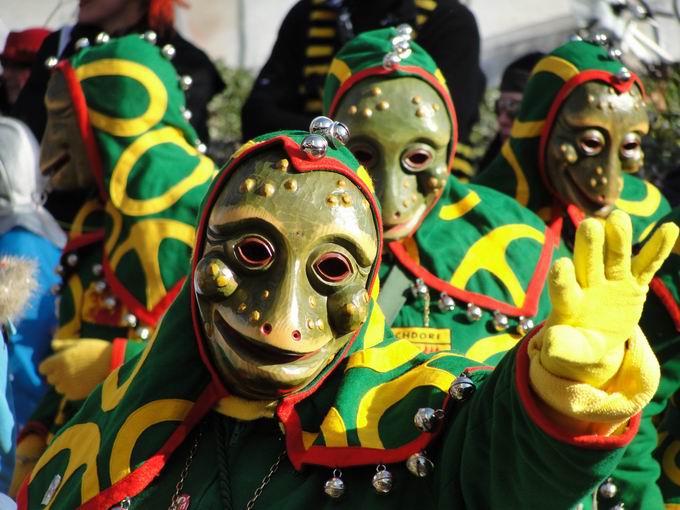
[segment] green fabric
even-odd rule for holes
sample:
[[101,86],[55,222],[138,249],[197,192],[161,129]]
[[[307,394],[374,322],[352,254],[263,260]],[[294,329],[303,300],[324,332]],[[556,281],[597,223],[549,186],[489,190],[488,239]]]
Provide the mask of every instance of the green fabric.
[[[614,75],[623,67],[619,61],[611,58],[603,47],[583,41],[573,41],[557,48],[537,64],[538,71],[532,75],[526,86],[520,111],[516,121],[520,123],[544,122],[550,110],[567,82],[564,78],[574,79],[578,75],[585,81],[602,78],[587,77],[584,73],[599,71],[606,73],[608,83],[615,83]],[[496,189],[516,199],[545,218],[549,219],[554,201],[540,174],[539,163],[539,146],[541,138],[549,135],[551,126],[546,123],[540,131],[533,136],[521,137],[511,135],[504,148],[494,161],[475,178],[474,182]],[[666,201],[652,185],[646,185],[636,176],[623,174],[624,186],[617,206],[630,214],[633,224],[635,241],[640,241],[649,225],[658,220],[670,210]],[[551,61],[564,74],[563,78],[551,70],[541,70],[541,65]],[[518,167],[514,170],[510,160],[502,151],[509,151],[515,156]],[[516,171],[520,172],[526,187],[519,185]],[[647,207],[630,207],[643,205]]]

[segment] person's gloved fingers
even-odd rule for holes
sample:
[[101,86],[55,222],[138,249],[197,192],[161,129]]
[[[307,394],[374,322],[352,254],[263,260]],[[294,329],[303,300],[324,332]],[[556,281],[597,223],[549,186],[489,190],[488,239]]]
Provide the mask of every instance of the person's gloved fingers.
[[640,285],[648,285],[655,274],[669,255],[678,237],[678,228],[674,223],[670,222],[664,224],[656,230],[652,237],[646,242],[638,254],[632,261],[632,273]]
[[62,363],[61,358],[63,357],[59,354],[53,354],[42,361],[38,367],[39,373],[45,376],[48,376],[58,368]]
[[567,316],[572,315],[577,308],[582,298],[582,291],[577,281],[574,264],[569,258],[561,258],[556,261],[551,269],[549,279],[549,291],[554,311],[563,316]]
[[52,350],[56,352],[73,347],[76,343],[80,341],[79,339],[54,339],[51,343]]
[[604,241],[605,239],[604,228],[600,222],[592,217],[583,221],[578,228],[575,236],[574,255],[574,263],[576,274],[576,278],[581,287],[586,288],[599,284],[605,277],[603,269],[604,261]]
[[632,235],[632,224],[629,215],[622,211],[614,210],[609,216],[605,224],[605,234],[604,263],[605,275],[608,280],[621,280],[630,276],[631,269]]

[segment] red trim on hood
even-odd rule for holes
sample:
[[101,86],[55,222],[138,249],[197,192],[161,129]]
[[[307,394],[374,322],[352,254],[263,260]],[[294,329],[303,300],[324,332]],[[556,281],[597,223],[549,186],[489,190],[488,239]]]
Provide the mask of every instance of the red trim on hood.
[[57,66],[56,69],[62,72],[66,80],[77,120],[79,129],[86,151],[90,165],[90,169],[96,181],[100,197],[106,203],[108,200],[108,194],[104,185],[103,172],[103,166],[98,146],[89,118],[87,103],[83,90],[73,68],[68,60],[61,60]]
[[92,510],[107,509],[117,504],[126,497],[133,497],[140,493],[157,477],[176,448],[180,446],[187,436],[219,400],[222,396],[221,392],[213,384],[209,384],[203,391],[186,417],[167,440],[157,453],[149,457],[146,461],[123,478],[78,507],[79,510]]
[[115,296],[120,299],[130,312],[132,313],[146,325],[155,327],[165,312],[172,303],[184,284],[186,277],[182,277],[172,288],[168,290],[161,300],[150,310],[135,298],[132,294],[120,281],[111,266],[108,256],[106,254],[102,259],[102,264],[106,281]]
[[673,296],[671,292],[665,284],[659,277],[655,276],[651,281],[649,287],[659,299],[669,315],[675,326],[676,330],[680,332],[680,308]]
[[[452,130],[452,135],[447,166],[448,176],[451,173],[455,156],[458,139],[458,125],[456,111],[448,89],[437,80],[435,76],[420,67],[414,66],[408,66],[400,64],[392,68],[387,69],[382,66],[373,67],[362,70],[351,76],[341,84],[334,97],[329,108],[328,116],[333,117],[338,104],[345,93],[357,83],[366,78],[374,76],[386,76],[398,71],[417,75],[433,87],[444,101],[451,120]],[[419,221],[414,227],[408,235],[415,233],[421,224],[437,203],[444,191],[445,185],[429,206],[423,213]]]
[[637,433],[641,419],[641,412],[631,417],[624,433],[614,436],[603,436],[595,434],[589,435],[576,435],[553,422],[542,410],[540,404],[541,400],[531,388],[529,375],[530,361],[528,354],[528,345],[530,340],[544,326],[541,324],[529,333],[523,340],[516,354],[515,379],[516,388],[523,406],[529,417],[537,427],[549,436],[558,441],[579,447],[597,450],[610,450],[623,447],[630,443]]
[[[192,258],[191,275],[193,275],[197,264],[201,257],[200,248],[204,243],[207,227],[208,216],[206,212],[211,210],[227,179],[237,165],[250,155],[272,145],[281,144],[291,161],[292,166],[299,172],[313,171],[321,168],[339,173],[345,176],[359,188],[371,206],[379,237],[377,259],[370,278],[367,289],[370,293],[377,279],[380,263],[379,255],[382,251],[382,223],[377,202],[372,193],[356,174],[351,171],[342,163],[334,158],[327,156],[319,160],[309,161],[297,142],[285,135],[280,135],[255,144],[247,149],[236,159],[230,162],[229,166],[220,173],[210,193],[206,199],[201,218],[197,228],[195,248]],[[192,322],[200,356],[214,383],[224,395],[228,395],[228,391],[225,387],[207,352],[203,338],[202,324],[195,296],[193,276],[190,281]],[[284,400],[283,406],[290,398],[297,402],[314,391],[336,367],[347,354],[360,330],[358,330],[337,358],[334,366],[311,388],[302,393],[292,395]]]
[[540,300],[546,278],[549,271],[554,249],[559,241],[559,237],[555,238],[555,232],[550,228],[546,228],[544,232],[545,238],[533,275],[526,290],[525,300],[522,306],[516,306],[485,295],[460,289],[439,278],[411,258],[403,244],[397,241],[393,241],[388,244],[389,249],[403,266],[412,274],[421,279],[430,287],[440,292],[444,292],[457,299],[480,306],[486,309],[494,311],[496,310],[507,315],[532,317],[537,314]]
[[645,89],[639,77],[631,71],[631,78],[625,82],[619,82],[613,73],[601,70],[587,70],[581,72],[563,84],[557,95],[553,101],[547,116],[540,136],[540,140],[538,156],[538,162],[539,174],[543,183],[555,199],[567,206],[577,206],[565,202],[563,198],[559,196],[554,188],[549,181],[545,173],[545,156],[547,148],[547,143],[555,120],[563,103],[575,88],[587,82],[594,81],[598,81],[603,82],[611,86],[621,94],[629,91],[634,84],[638,85],[643,96],[646,97]]

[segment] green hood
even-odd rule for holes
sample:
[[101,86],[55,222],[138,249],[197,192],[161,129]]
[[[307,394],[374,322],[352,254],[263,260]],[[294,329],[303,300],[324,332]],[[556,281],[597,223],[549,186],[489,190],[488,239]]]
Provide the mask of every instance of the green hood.
[[[618,80],[616,76],[622,69],[622,63],[610,56],[604,47],[584,41],[573,41],[557,48],[537,64],[526,86],[519,115],[515,121],[510,138],[503,146],[500,155],[479,176],[475,182],[498,190],[514,198],[521,204],[536,212],[546,221],[553,223],[565,216],[576,226],[585,215],[572,204],[558,203],[544,177],[544,165],[547,141],[560,108],[571,92],[578,86],[590,81],[597,81],[607,83],[621,94],[636,85],[644,91],[641,80],[631,72],[631,79],[624,81]],[[669,210],[668,204],[654,186],[630,174],[623,174],[624,186],[616,206],[631,215],[634,229],[634,239],[639,242],[648,232],[648,228]]]

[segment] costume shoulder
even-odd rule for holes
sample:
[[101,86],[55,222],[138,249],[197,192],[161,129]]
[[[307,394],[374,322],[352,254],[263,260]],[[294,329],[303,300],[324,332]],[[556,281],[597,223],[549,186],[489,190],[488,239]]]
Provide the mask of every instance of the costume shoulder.
[[556,237],[540,218],[508,196],[486,187],[477,185],[466,186],[450,178],[442,197],[428,215],[414,236],[399,243],[391,243],[390,248],[405,268],[432,288],[459,299],[510,315],[535,316],[547,273],[556,247]]

